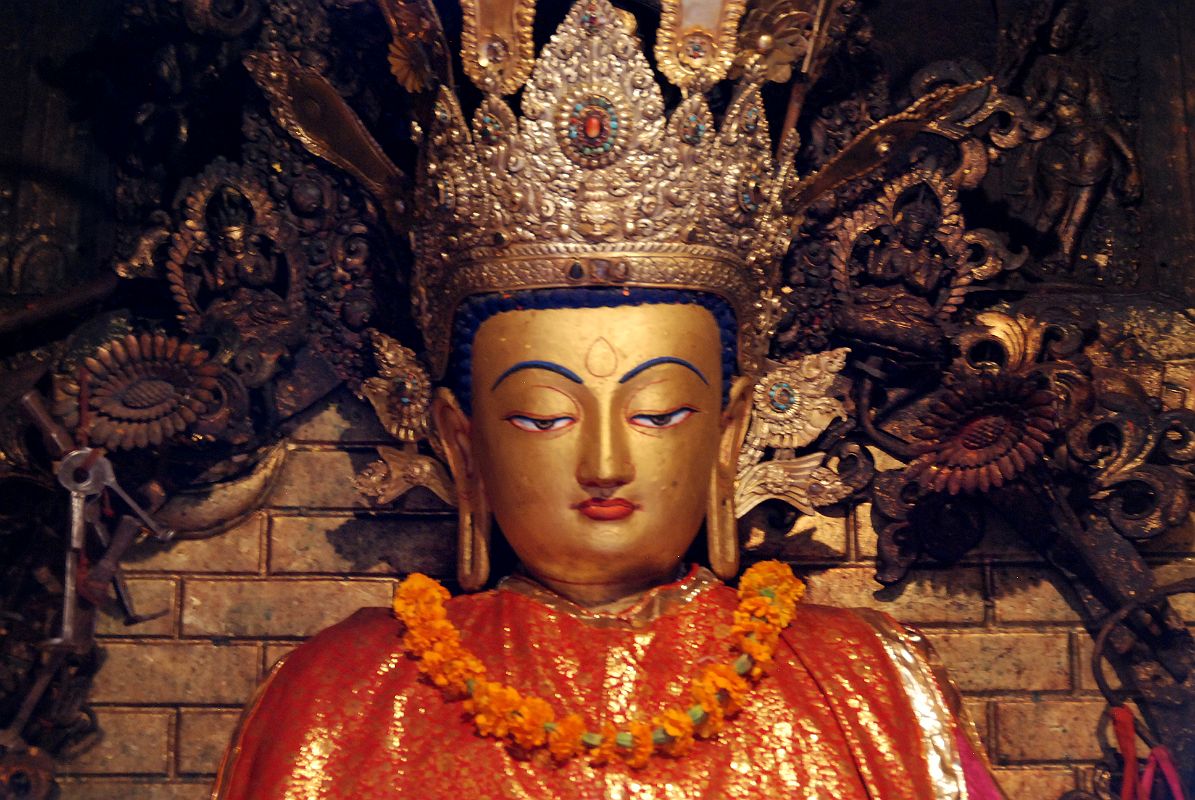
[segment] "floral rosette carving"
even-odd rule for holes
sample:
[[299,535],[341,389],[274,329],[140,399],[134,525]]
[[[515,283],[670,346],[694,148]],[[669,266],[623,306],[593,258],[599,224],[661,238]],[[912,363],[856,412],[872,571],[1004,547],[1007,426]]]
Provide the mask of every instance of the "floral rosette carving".
[[423,0],[390,0],[380,5],[392,32],[392,37],[388,52],[388,62],[392,75],[406,91],[414,93],[434,88],[438,62],[444,59],[444,54],[437,49],[440,43],[439,21]]
[[960,382],[939,394],[931,403],[922,425],[912,432],[924,443],[919,446],[920,454],[909,466],[907,477],[918,482],[924,490],[951,494],[985,492],[1015,479],[1041,459],[1056,427],[1054,393],[1041,389],[1031,380],[1007,374],[995,374]]
[[111,449],[133,449],[159,445],[188,430],[200,420],[217,398],[221,367],[201,348],[161,334],[143,333],[139,336],[132,334],[107,342],[81,361],[77,374],[57,382],[55,386],[55,410],[69,428],[79,428],[87,441]]

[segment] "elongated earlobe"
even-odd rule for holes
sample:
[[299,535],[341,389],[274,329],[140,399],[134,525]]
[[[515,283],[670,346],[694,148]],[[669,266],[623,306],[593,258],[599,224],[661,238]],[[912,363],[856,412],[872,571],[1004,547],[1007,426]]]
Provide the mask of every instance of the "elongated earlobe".
[[749,419],[750,406],[749,399],[753,381],[741,376],[732,385],[726,409],[723,414],[723,423],[718,456],[711,472],[706,518],[708,557],[712,571],[723,580],[730,580],[736,577],[739,569],[740,553],[734,500],[738,458]]
[[491,514],[483,483],[472,456],[470,441],[470,422],[449,390],[440,387],[435,393],[431,409],[434,429],[454,480],[458,504],[457,565],[458,582],[465,591],[474,591],[481,589],[489,579],[490,561]]
[[480,503],[468,502],[462,499],[458,512],[458,543],[457,566],[458,582],[465,591],[477,591],[484,587],[489,578],[490,566],[489,548],[490,544],[491,516],[483,498]]
[[730,580],[737,576],[739,565],[739,548],[736,517],[734,512],[733,483],[728,490],[720,474],[720,470],[715,466],[711,478],[706,518],[706,527],[709,562],[712,570],[720,579]]

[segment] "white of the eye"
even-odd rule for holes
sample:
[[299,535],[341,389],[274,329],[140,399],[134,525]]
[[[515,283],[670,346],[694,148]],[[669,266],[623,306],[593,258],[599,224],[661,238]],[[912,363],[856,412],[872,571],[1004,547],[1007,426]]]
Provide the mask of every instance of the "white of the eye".
[[[512,416],[508,420],[517,427],[522,430],[533,432],[547,432],[561,429],[573,420],[567,417],[554,418],[549,420],[539,420],[532,418],[520,416]],[[551,424],[546,427],[540,427],[536,422],[550,422]]]

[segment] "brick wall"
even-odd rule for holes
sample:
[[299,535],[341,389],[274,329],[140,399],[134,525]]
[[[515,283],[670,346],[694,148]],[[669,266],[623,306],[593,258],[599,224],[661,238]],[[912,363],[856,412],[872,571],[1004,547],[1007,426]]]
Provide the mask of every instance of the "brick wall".
[[[105,736],[96,748],[64,767],[63,800],[194,800],[207,797],[213,773],[245,699],[273,663],[303,638],[366,605],[386,605],[397,568],[445,573],[456,529],[452,515],[414,495],[397,512],[371,510],[350,485],[355,473],[374,458],[372,443],[385,440],[367,408],[342,393],[296,425],[290,435],[286,461],[262,508],[233,530],[208,540],[184,541],[135,553],[129,563],[130,585],[142,612],[169,608],[166,616],[132,627],[104,618],[99,631],[107,659],[91,695]],[[877,606],[926,630],[962,690],[1010,798],[1053,798],[1083,782],[1099,750],[1093,732],[1103,704],[1087,671],[1091,645],[1056,578],[1009,532],[996,530],[965,562],[949,570],[917,570],[902,586],[882,590],[871,578],[876,542],[866,507],[856,517],[810,519],[807,531],[784,541],[780,555],[800,564],[810,579],[810,600],[848,606]],[[1195,526],[1150,544],[1165,581],[1195,572]],[[1195,622],[1195,602],[1179,597],[1181,613]]]

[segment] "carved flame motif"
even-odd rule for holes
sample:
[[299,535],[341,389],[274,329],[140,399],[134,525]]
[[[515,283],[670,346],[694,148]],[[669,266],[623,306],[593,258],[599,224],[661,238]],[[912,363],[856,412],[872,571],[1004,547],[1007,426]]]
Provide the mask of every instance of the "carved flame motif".
[[78,376],[58,381],[55,386],[55,410],[69,427],[82,426],[89,441],[111,449],[132,449],[158,445],[191,428],[216,400],[221,369],[204,350],[165,335],[144,333],[139,336],[130,334],[108,342],[82,361]]

